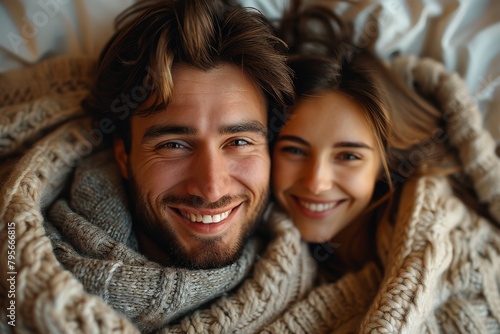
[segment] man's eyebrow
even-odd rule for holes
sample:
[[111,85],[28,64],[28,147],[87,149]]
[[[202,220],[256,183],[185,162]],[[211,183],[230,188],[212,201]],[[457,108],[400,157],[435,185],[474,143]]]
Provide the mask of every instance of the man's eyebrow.
[[[196,129],[187,126],[171,125],[153,125],[147,128],[142,138],[142,144],[148,141],[161,136],[170,135],[194,135],[197,133]],[[232,134],[246,132],[252,132],[259,133],[265,136],[267,135],[267,128],[261,123],[257,121],[251,121],[247,122],[222,126],[219,131],[220,134]]]
[[144,143],[155,138],[166,135],[192,135],[196,134],[196,130],[193,128],[185,126],[171,125],[154,125],[147,128],[142,138],[142,143]]
[[226,125],[222,126],[219,130],[219,134],[233,134],[245,132],[250,132],[259,133],[267,137],[267,127],[262,124],[261,122],[257,121],[249,121],[247,122],[239,123]]

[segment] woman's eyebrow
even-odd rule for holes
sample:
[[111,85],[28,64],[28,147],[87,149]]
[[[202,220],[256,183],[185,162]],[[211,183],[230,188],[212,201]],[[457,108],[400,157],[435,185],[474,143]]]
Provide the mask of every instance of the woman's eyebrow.
[[[348,141],[340,141],[342,142],[338,142],[333,145],[334,148],[363,148],[373,150],[373,148],[367,144],[362,142]],[[277,138],[276,142],[282,141],[285,140],[295,142],[306,146],[310,146],[310,143],[300,137],[292,135],[282,135]]]
[[333,145],[333,147],[338,148],[364,148],[368,149],[373,150],[373,148],[367,144],[362,142],[348,141],[341,141],[343,142],[338,142]]
[[306,146],[310,146],[310,145],[307,141],[300,137],[292,135],[280,135],[276,140],[276,142],[283,141],[285,140],[295,142]]

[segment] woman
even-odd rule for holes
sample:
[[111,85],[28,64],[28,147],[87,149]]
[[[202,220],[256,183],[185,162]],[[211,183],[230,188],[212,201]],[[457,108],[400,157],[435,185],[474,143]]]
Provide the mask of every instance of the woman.
[[[444,133],[442,113],[411,89],[379,59],[365,48],[357,48],[351,37],[350,27],[334,13],[325,8],[312,6],[300,11],[300,2],[296,2],[281,24],[281,34],[295,54],[290,58],[289,66],[293,70],[297,101],[294,107],[288,110],[288,120],[274,142],[273,159],[273,187],[275,199],[292,217],[304,240],[313,243],[331,243],[335,248],[332,264],[342,271],[357,269],[368,260],[374,260],[374,234],[377,222],[384,216],[391,217],[397,208],[392,204],[407,178],[416,178],[426,175],[445,175],[462,199],[484,214],[470,190],[459,182],[461,166],[457,152],[450,144]],[[316,31],[309,29],[316,22]]]
[[337,270],[355,269],[374,256],[374,234],[376,219],[370,207],[377,199],[374,194],[377,182],[391,186],[386,149],[390,126],[386,108],[383,104],[379,87],[372,76],[346,59],[339,61],[316,57],[306,57],[289,63],[295,74],[298,101],[291,111],[291,116],[277,137],[273,150],[273,190],[277,201],[290,215],[305,241],[316,243],[330,242],[337,246],[326,263],[335,265]]
[[[311,39],[296,28],[287,41],[296,55],[289,63],[295,74],[297,102],[289,111],[288,120],[277,136],[273,150],[273,194],[280,208],[287,212],[305,240],[313,243],[312,252],[321,269],[321,277],[330,283],[320,285],[270,328],[268,332],[331,332],[498,332],[500,328],[500,295],[497,284],[500,280],[500,233],[496,225],[500,216],[498,188],[500,184],[500,160],[495,156],[492,138],[479,126],[477,110],[463,90],[464,83],[434,62],[403,58],[393,65],[394,73],[364,49],[358,49],[348,40],[337,37]],[[312,17],[329,23],[333,16],[321,16],[321,11],[302,12],[301,20]],[[319,49],[322,55],[311,55],[309,45],[328,40],[332,43]],[[333,23],[322,31],[336,32],[328,27],[343,25]],[[323,253],[318,252],[318,243],[323,243]],[[398,76],[413,84],[409,88]],[[486,204],[487,212],[478,204]]]
[[[450,180],[459,168],[458,157],[445,140],[433,141],[433,133],[440,129],[439,120],[440,113],[414,93],[405,88],[377,59],[364,50],[355,55],[339,52],[336,57],[302,56],[291,60],[290,67],[295,71],[295,84],[298,101],[290,111],[289,120],[280,132],[275,143],[273,153],[273,190],[277,201],[290,215],[306,241],[313,243],[331,243],[334,251],[327,261],[321,261],[323,266],[327,264],[327,272],[340,274],[346,271],[359,269],[366,261],[375,260],[375,233],[378,221],[384,216],[391,218],[396,207],[391,205],[391,201],[404,184],[405,179],[434,174],[450,175]],[[398,91],[398,104],[391,100],[391,95]],[[423,151],[418,148],[428,146],[431,141],[432,149]],[[407,162],[406,169],[401,168],[403,160]],[[408,158],[418,153],[418,160]],[[390,120],[397,117],[397,122],[392,125]],[[383,88],[390,83],[391,87]]]

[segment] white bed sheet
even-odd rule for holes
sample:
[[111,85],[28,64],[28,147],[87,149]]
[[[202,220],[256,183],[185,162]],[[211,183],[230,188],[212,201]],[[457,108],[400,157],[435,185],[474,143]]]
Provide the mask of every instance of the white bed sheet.
[[[458,72],[465,80],[472,95],[480,107],[486,127],[500,144],[500,1],[494,0],[376,0],[372,1],[358,1],[337,6],[344,18],[354,21],[360,47],[364,47],[363,38],[376,36],[373,24],[366,23],[374,19],[380,33],[375,42],[375,50],[381,57],[388,59],[395,53],[409,54],[432,57],[444,63],[449,70]],[[134,0],[4,0],[0,4],[0,73],[32,64],[51,57],[64,54],[98,56],[100,50],[113,31],[113,18]],[[277,19],[288,5],[288,0],[239,0],[243,5],[257,8],[270,18]],[[308,3],[318,3],[328,6],[335,6],[332,0],[309,0]]]

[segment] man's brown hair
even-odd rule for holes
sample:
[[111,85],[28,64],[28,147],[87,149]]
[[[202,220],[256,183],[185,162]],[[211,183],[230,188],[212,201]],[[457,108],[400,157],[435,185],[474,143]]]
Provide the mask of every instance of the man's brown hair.
[[83,108],[89,113],[95,116],[96,125],[100,127],[106,125],[106,129],[116,129],[116,134],[123,139],[128,151],[130,142],[130,116],[140,113],[154,112],[154,108],[138,109],[141,104],[155,93],[156,99],[155,105],[168,103],[173,91],[172,68],[176,63],[184,63],[203,70],[209,70],[223,64],[233,64],[245,71],[266,96],[269,108],[280,107],[290,104],[294,96],[291,80],[284,53],[286,46],[280,39],[274,36],[273,28],[265,17],[257,10],[240,7],[223,0],[163,0],[144,0],[137,3],[122,13],[116,20],[116,31],[103,50],[99,60],[97,77],[89,95],[82,103]]

